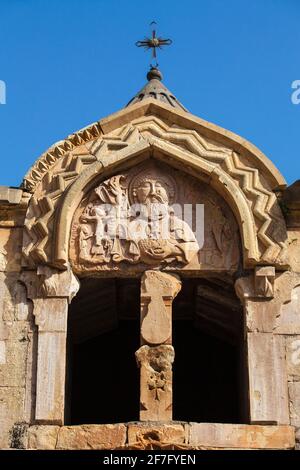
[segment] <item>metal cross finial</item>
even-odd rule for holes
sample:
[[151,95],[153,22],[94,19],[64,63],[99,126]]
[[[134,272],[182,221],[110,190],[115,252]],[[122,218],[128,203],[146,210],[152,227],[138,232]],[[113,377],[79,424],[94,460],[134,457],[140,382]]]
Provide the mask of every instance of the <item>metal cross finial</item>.
[[145,39],[141,41],[137,41],[136,44],[137,47],[143,47],[147,50],[152,49],[152,61],[154,58],[156,62],[155,67],[158,67],[157,58],[156,48],[162,49],[163,46],[171,45],[173,40],[169,39],[165,39],[156,36],[156,23],[154,20],[150,25],[152,29],[152,35],[151,39],[146,37]]

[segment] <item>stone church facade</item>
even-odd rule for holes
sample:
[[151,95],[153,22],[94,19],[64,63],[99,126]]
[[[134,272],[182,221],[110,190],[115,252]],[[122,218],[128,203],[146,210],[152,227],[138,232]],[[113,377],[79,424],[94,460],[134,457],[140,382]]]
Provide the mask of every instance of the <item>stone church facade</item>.
[[53,449],[241,449],[294,449],[300,439],[300,241],[299,183],[287,188],[284,178],[267,157],[249,142],[230,132],[190,114],[162,83],[160,71],[152,67],[146,85],[124,109],[73,134],[48,149],[32,166],[19,188],[0,187],[0,448]]

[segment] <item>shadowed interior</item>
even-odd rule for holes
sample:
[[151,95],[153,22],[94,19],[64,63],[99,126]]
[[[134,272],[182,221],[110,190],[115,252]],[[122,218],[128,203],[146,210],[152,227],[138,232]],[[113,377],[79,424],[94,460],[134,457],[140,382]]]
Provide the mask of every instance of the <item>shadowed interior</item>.
[[[139,319],[140,279],[82,279],[80,292],[70,305],[68,332],[68,369],[66,403],[66,422],[73,424],[96,424],[135,421],[139,420],[139,370],[136,364],[135,351],[140,347]],[[173,419],[186,421],[235,423],[247,421],[244,357],[242,346],[242,310],[230,281],[226,279],[199,279],[183,280],[182,289],[173,303],[173,344],[175,351],[175,361],[173,365]]]

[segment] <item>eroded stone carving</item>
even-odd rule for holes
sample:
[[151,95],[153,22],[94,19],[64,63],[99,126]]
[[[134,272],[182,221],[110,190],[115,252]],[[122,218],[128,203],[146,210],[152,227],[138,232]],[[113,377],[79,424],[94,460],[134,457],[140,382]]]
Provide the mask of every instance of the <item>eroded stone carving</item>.
[[172,364],[174,360],[174,348],[170,345],[162,345],[155,347],[150,347],[144,344],[136,353],[136,357],[138,364],[141,369],[140,398],[141,407],[140,412],[140,419],[143,421],[164,421],[172,419]]
[[257,297],[273,298],[274,296],[275,267],[257,267],[255,271],[255,292]]
[[[194,131],[176,127],[170,127],[159,118],[152,116],[143,116],[135,121],[101,137],[95,138],[99,133],[97,126],[81,131],[59,145],[51,153],[52,149],[39,160],[25,179],[24,185],[35,193],[30,202],[26,218],[23,251],[25,264],[30,266],[51,261],[51,253],[49,241],[53,228],[53,215],[60,197],[67,189],[70,184],[78,177],[85,165],[91,165],[96,161],[105,163],[105,157],[113,151],[117,158],[118,152],[128,146],[134,146],[137,142],[146,141],[159,143],[164,142],[169,151],[180,149],[187,153],[188,158],[200,158],[207,170],[222,180],[224,175],[229,175],[237,191],[241,191],[252,209],[255,225],[255,230],[261,258],[268,264],[287,265],[286,227],[276,197],[265,180],[261,180],[259,169],[254,167],[237,153],[228,148],[212,143]],[[257,248],[252,240],[245,253],[246,258],[248,249],[257,257]],[[249,214],[241,214],[241,218],[249,218]]]
[[[224,201],[210,188],[204,183],[200,183],[193,178],[151,161],[134,169],[109,178],[96,187],[89,193],[76,212],[73,221],[70,248],[70,259],[75,272],[98,271],[109,269],[119,270],[125,265],[127,269],[136,270],[159,266],[180,269],[236,269],[240,259],[238,227],[232,214]],[[204,220],[199,208],[203,207]]]
[[37,274],[40,279],[40,285],[38,291],[38,295],[43,298],[46,297],[66,297],[70,303],[77,293],[80,287],[78,279],[74,275],[71,269],[62,272],[55,269],[44,266],[39,266],[37,270]]

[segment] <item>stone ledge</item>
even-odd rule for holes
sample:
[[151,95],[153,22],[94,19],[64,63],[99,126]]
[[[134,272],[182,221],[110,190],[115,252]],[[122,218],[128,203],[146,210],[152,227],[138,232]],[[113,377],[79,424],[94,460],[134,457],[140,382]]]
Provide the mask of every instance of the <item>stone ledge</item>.
[[251,449],[291,449],[295,447],[295,429],[291,426],[277,426],[249,425],[227,424],[193,423],[190,423],[188,435],[189,435],[188,441],[191,446],[222,448]]
[[44,425],[31,426],[28,431],[28,448],[41,450],[48,449],[68,449],[72,450],[81,449],[169,449],[263,449],[295,449],[295,428],[291,426],[275,426],[201,423],[181,423],[175,422],[161,423],[137,422],[135,423],[97,425],[58,426]]
[[22,197],[23,191],[22,189],[14,188],[6,186],[0,186],[0,204],[12,205],[16,205],[20,203]]
[[138,423],[136,424],[128,424],[128,438],[127,442],[129,446],[137,444],[142,446],[149,441],[154,442],[160,442],[164,444],[182,444],[186,442],[186,431],[184,425],[176,424],[156,424],[158,425],[147,423],[143,424]]

